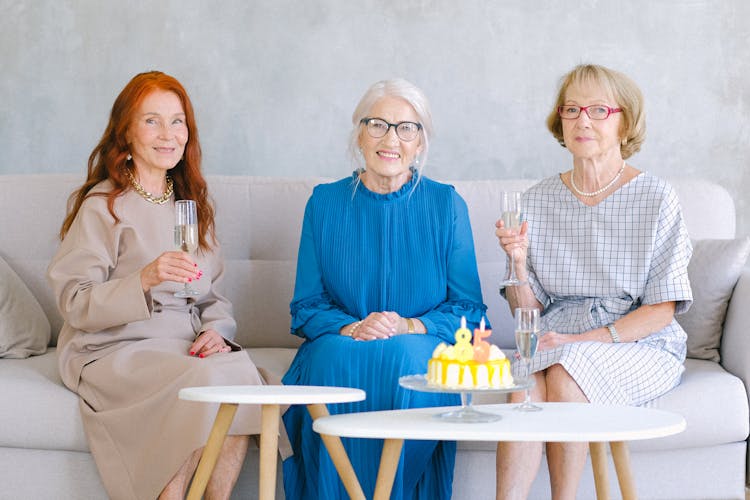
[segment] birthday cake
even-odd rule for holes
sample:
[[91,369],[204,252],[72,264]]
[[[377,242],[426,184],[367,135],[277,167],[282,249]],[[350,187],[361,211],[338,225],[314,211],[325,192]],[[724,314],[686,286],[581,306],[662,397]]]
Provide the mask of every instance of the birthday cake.
[[471,341],[471,332],[465,327],[465,318],[462,318],[461,327],[455,333],[456,344],[451,346],[441,342],[435,349],[431,358],[428,362],[427,380],[428,384],[447,388],[486,389],[493,388],[498,389],[512,386],[514,382],[511,372],[509,361],[498,347],[483,340],[491,334],[491,330],[484,330],[484,319],[480,324],[480,328],[475,330],[473,345]]

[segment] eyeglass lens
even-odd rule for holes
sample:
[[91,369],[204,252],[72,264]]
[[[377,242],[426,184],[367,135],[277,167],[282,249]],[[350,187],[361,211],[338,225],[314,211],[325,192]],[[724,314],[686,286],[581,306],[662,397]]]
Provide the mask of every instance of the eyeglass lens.
[[415,139],[419,131],[419,125],[413,122],[403,122],[396,124],[392,124],[380,119],[370,119],[366,121],[368,133],[374,138],[380,138],[386,135],[391,127],[395,127],[396,134],[401,140],[410,141]]
[[613,112],[619,111],[603,105],[596,105],[584,107],[576,106],[559,106],[558,111],[560,116],[565,119],[574,119],[579,117],[581,112],[585,111],[588,117],[595,120],[602,120],[607,118]]

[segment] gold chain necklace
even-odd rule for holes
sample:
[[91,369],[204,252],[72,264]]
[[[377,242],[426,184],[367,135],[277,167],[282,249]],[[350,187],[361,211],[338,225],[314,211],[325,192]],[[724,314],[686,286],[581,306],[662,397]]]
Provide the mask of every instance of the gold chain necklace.
[[144,189],[135,179],[132,173],[128,170],[126,170],[126,174],[136,192],[140,194],[143,198],[152,203],[161,205],[167,202],[171,197],[173,193],[173,181],[169,175],[166,176],[166,180],[167,190],[159,197],[155,197]]

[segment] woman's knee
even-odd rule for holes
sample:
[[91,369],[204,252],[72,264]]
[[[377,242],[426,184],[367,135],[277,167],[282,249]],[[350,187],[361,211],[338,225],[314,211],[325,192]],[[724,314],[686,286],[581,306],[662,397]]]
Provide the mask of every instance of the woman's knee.
[[547,401],[588,401],[577,383],[565,368],[559,364],[554,364],[546,370],[545,380],[547,389]]

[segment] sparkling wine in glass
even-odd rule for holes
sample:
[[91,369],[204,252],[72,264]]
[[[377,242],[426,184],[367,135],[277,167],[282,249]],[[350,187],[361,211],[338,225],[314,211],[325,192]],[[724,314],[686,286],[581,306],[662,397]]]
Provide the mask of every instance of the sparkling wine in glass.
[[[502,193],[501,198],[501,215],[505,228],[510,229],[519,230],[521,225],[522,217],[521,200],[522,192],[518,191],[507,191]],[[510,264],[506,279],[501,284],[502,287],[513,286],[517,286],[523,283],[516,276],[514,255],[511,251],[510,256]]]
[[[515,335],[516,344],[519,355],[524,365],[526,381],[528,384],[530,376],[530,363],[536,352],[539,336],[539,310],[535,308],[515,308],[515,320],[516,324]],[[540,411],[542,408],[531,403],[529,387],[525,388],[525,398],[523,403],[515,408],[520,411]]]
[[[198,236],[197,213],[196,204],[194,200],[179,200],[175,202],[175,218],[174,241],[176,247],[181,250],[190,254],[194,254],[198,247]],[[199,295],[199,292],[191,288],[189,283],[185,283],[183,290],[174,293],[175,297],[185,298]]]

